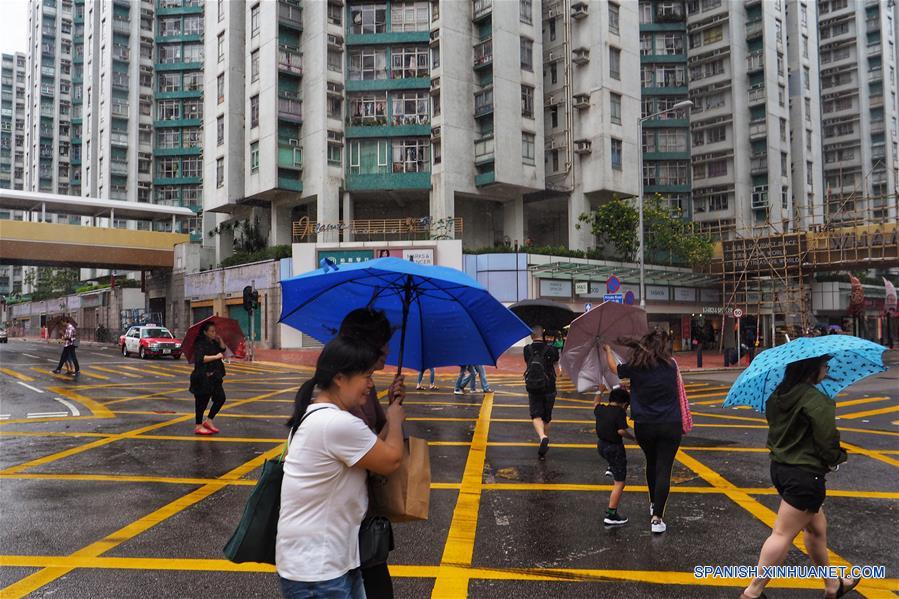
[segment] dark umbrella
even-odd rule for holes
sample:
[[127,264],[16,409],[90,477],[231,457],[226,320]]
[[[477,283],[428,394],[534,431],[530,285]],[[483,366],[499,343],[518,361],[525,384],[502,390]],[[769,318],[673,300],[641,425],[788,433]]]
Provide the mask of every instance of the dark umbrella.
[[188,362],[193,362],[194,358],[194,349],[197,339],[200,334],[200,328],[205,322],[210,321],[214,324],[217,333],[227,347],[235,354],[241,353],[245,338],[238,321],[233,319],[217,316],[211,316],[196,323],[189,328],[182,341],[182,353]]
[[557,302],[541,299],[523,300],[511,305],[509,309],[517,315],[530,327],[540,326],[549,331],[560,331],[574,320],[576,313],[568,307]]

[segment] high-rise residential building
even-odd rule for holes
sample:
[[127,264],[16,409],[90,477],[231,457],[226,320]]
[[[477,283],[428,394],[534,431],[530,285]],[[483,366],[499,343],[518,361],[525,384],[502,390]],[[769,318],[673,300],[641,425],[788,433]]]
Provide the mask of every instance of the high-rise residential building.
[[821,85],[824,180],[828,220],[835,223],[856,222],[896,217],[896,196],[899,178],[899,151],[897,147],[897,122],[899,111],[897,99],[896,6],[891,0],[878,1],[824,0],[818,4],[818,20]]
[[687,74],[688,47],[685,6],[683,2],[663,0],[641,1],[639,5],[642,102],[641,117],[659,116],[646,119],[642,126],[644,197],[663,196],[672,208],[679,210],[687,217],[691,214],[690,146],[689,111],[685,109],[672,110],[673,106],[688,99]]
[[[762,227],[768,232],[790,230],[792,217],[791,164],[805,157],[791,155],[791,126],[790,101],[804,103],[808,114],[815,115],[811,73],[795,72],[790,79],[792,88],[788,89],[787,49],[792,40],[787,37],[785,4],[784,0],[733,2],[722,0],[689,0],[687,4],[688,68],[690,98],[693,102],[690,121],[694,220],[717,237]],[[800,94],[798,90],[806,90],[809,95]]]
[[26,57],[23,52],[13,54],[3,54],[0,66],[0,81],[2,81],[2,102],[0,102],[0,188],[15,189],[22,189],[24,185],[25,114],[26,90]]

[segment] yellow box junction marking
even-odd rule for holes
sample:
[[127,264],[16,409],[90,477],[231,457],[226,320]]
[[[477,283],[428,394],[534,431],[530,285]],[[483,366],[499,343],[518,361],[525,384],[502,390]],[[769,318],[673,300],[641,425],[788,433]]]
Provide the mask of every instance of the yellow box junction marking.
[[23,374],[11,369],[5,368],[0,368],[0,373],[2,373],[22,381],[25,382],[30,382],[35,380],[33,377]]

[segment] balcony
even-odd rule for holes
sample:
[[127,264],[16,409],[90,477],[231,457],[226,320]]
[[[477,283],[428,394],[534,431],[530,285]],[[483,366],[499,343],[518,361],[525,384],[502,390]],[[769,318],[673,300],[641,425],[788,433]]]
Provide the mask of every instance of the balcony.
[[482,42],[481,42],[474,46],[474,58],[473,65],[475,69],[479,69],[488,66],[492,64],[492,39],[488,39]]
[[754,37],[760,36],[763,32],[764,27],[763,20],[760,18],[746,22],[746,35],[747,39],[756,38]]
[[128,20],[113,17],[112,22],[112,29],[114,33],[130,34],[130,21]]
[[41,105],[40,109],[40,113],[42,117],[55,117],[55,112],[53,105]]
[[56,73],[55,67],[49,66],[42,66],[41,69],[41,74],[45,76],[54,77]]
[[41,127],[40,130],[40,135],[41,137],[45,137],[52,138],[53,136],[53,132],[54,132],[53,128],[49,128]]
[[767,124],[766,120],[762,119],[757,121],[751,121],[749,125],[749,134],[751,139],[753,139],[767,136]]
[[278,167],[283,168],[298,169],[302,169],[302,151],[300,147],[296,145],[280,143],[278,153]]
[[281,45],[279,49],[279,55],[278,66],[279,70],[288,72],[299,75],[302,75],[302,55],[295,49],[285,45]]
[[278,112],[279,118],[285,118],[290,120],[299,121],[302,119],[302,103],[299,98],[299,94],[291,92],[279,92],[278,97]]
[[682,3],[657,3],[656,6],[655,22],[660,23],[680,22],[683,21],[685,16]]
[[47,96],[51,96],[51,98],[54,94],[54,90],[53,86],[45,85],[41,85],[40,91],[42,95]]
[[473,20],[476,21],[489,15],[492,11],[493,4],[492,0],[474,0],[473,5]]
[[474,146],[475,164],[482,164],[494,161],[495,153],[495,142],[494,137],[491,135],[474,141]]
[[764,56],[762,51],[755,51],[747,55],[747,72],[753,72],[764,69]]
[[109,170],[111,174],[116,175],[128,175],[128,167],[127,162],[119,161],[110,161],[109,166]]
[[578,20],[584,18],[588,16],[588,6],[586,0],[576,0],[571,3],[571,15],[572,19]]
[[878,95],[876,96],[871,96],[869,104],[871,108],[875,108],[882,107],[884,102],[884,98],[883,95]]
[[113,145],[125,147],[129,146],[129,137],[127,132],[112,131],[110,134],[110,143]]
[[764,86],[760,86],[758,87],[750,88],[748,95],[749,105],[763,103],[766,101],[766,90]]
[[752,158],[750,164],[750,170],[752,175],[760,174],[764,173],[768,171],[767,158]]
[[128,62],[130,58],[130,52],[129,48],[122,46],[113,46],[112,51],[112,59],[124,62]]
[[116,89],[127,90],[129,86],[128,77],[127,73],[112,72],[111,86]]
[[123,102],[121,103],[113,103],[110,109],[112,116],[127,117],[128,115],[129,107],[128,103]]
[[877,43],[872,45],[868,45],[866,48],[866,54],[870,57],[879,55],[882,51],[882,43]]
[[279,21],[290,25],[298,29],[302,29],[302,13],[301,9],[298,5],[281,0],[278,5],[278,15]]
[[477,93],[475,95],[475,118],[493,113],[493,96],[492,89],[486,91]]
[[885,160],[886,156],[885,146],[883,145],[872,146],[872,151],[871,156],[872,160]]

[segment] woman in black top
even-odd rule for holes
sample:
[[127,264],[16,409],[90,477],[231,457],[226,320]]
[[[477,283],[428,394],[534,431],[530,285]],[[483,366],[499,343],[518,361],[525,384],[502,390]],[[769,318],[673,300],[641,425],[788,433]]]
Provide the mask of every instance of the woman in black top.
[[[223,361],[224,356],[225,344],[217,334],[213,322],[205,322],[201,327],[194,349],[194,369],[190,378],[190,391],[195,397],[195,434],[202,435],[210,435],[221,432],[212,421],[225,402],[226,398],[223,388],[223,379],[226,374]],[[204,413],[211,398],[212,406],[206,419],[204,421]]]
[[646,458],[646,476],[650,499],[651,529],[653,533],[664,533],[666,529],[663,516],[670,489],[671,470],[682,438],[682,420],[678,395],[677,369],[670,352],[669,335],[664,331],[655,330],[639,340],[622,339],[618,342],[634,349],[629,363],[618,365],[609,345],[604,346],[607,362],[611,371],[621,378],[630,378],[631,411],[636,439]]

